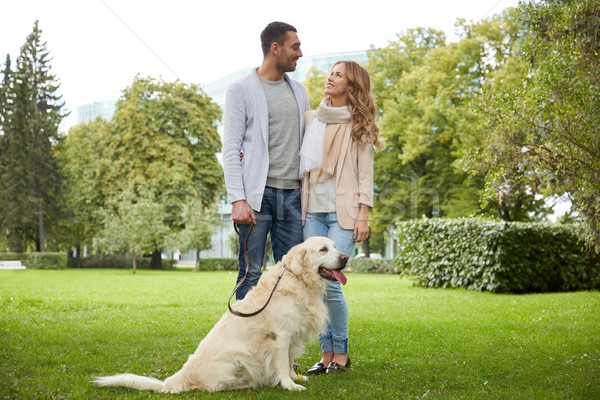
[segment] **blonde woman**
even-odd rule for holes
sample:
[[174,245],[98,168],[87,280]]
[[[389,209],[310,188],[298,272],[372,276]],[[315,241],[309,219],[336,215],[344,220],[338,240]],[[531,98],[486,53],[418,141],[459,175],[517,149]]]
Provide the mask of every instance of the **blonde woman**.
[[[350,256],[356,243],[365,240],[369,234],[368,216],[373,204],[373,170],[374,150],[383,148],[375,118],[375,105],[370,89],[370,78],[365,68],[353,61],[338,61],[331,70],[325,85],[325,97],[317,110],[305,113],[306,129],[300,153],[300,173],[303,178],[302,195],[302,213],[304,238],[315,236],[325,236],[333,240],[338,250]],[[308,374],[332,373],[344,371],[351,364],[348,352],[348,309],[341,287],[341,282],[328,280],[325,301],[329,310],[330,320],[325,334],[319,335],[322,356],[321,360],[308,370]]]

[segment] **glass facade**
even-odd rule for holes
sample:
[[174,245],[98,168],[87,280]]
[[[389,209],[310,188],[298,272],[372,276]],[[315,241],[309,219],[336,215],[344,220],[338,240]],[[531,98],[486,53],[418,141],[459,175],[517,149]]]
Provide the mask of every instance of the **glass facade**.
[[82,105],[77,108],[77,123],[86,123],[92,121],[99,116],[106,120],[110,120],[115,111],[116,101],[102,101],[98,102],[95,102]]

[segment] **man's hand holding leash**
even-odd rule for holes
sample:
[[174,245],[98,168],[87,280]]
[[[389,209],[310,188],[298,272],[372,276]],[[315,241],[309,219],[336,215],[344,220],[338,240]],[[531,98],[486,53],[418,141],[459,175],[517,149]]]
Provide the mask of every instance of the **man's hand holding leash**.
[[232,219],[234,223],[239,224],[253,225],[256,224],[256,216],[253,209],[249,206],[245,200],[240,200],[232,203]]

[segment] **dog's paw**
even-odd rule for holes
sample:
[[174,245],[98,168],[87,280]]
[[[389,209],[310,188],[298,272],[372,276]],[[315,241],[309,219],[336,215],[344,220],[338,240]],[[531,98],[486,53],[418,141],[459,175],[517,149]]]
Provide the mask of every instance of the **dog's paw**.
[[290,381],[288,382],[282,382],[281,385],[286,389],[292,391],[301,391],[307,389],[303,386],[295,383],[290,379]]

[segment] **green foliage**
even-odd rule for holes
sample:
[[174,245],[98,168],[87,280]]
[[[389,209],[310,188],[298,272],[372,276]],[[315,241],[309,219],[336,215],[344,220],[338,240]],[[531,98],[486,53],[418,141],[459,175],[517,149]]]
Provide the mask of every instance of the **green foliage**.
[[196,250],[197,257],[199,257],[200,251],[211,247],[211,238],[215,231],[215,227],[220,223],[217,213],[217,206],[208,207],[204,207],[198,198],[190,204],[184,205],[181,218],[184,223],[185,228],[173,235],[168,244],[170,248],[177,248],[182,251]]
[[229,258],[208,258],[204,259],[199,259],[197,265],[197,271],[218,271],[222,270],[229,271],[238,271],[238,260]]
[[[133,269],[133,257],[124,254],[110,255],[105,255],[97,254],[86,257],[68,258],[68,268],[86,268],[107,269],[111,268],[118,269]],[[151,269],[151,257],[141,257],[136,259],[136,268],[141,269]],[[177,260],[169,259],[162,259],[162,270],[172,270],[177,262]]]
[[352,273],[365,273],[388,274],[397,274],[403,272],[399,270],[395,261],[391,259],[373,259],[365,257],[360,258],[353,258],[348,260],[347,267]]
[[399,223],[397,230],[399,245],[397,261],[402,268],[423,286],[450,288],[462,287],[480,291],[523,293],[555,291],[570,291],[600,287],[600,260],[585,250],[584,245],[572,228],[565,226],[530,223],[513,223],[471,218],[441,219],[417,220]]
[[111,207],[104,210],[104,229],[93,239],[94,247],[99,249],[106,254],[112,254],[120,252],[130,252],[133,256],[133,272],[136,273],[136,259],[139,255],[152,252],[158,248],[162,248],[165,238],[168,234],[168,227],[164,222],[167,216],[163,205],[149,200],[147,196],[134,197],[133,193],[127,191],[122,193],[119,201],[114,204],[110,204]]
[[478,211],[477,186],[465,182],[467,175],[452,166],[462,137],[469,134],[472,116],[462,109],[465,94],[477,87],[478,57],[477,48],[471,43],[446,45],[443,33],[430,29],[419,28],[409,30],[385,48],[371,50],[369,68],[372,78],[372,85],[381,115],[379,123],[387,148],[375,154],[375,173],[376,205],[373,215],[374,229],[384,231],[398,219],[418,218],[422,216],[465,215]]
[[211,204],[222,188],[223,174],[216,155],[220,150],[220,140],[216,125],[221,116],[221,109],[196,85],[188,85],[178,82],[170,83],[147,78],[136,77],[132,85],[125,89],[114,114],[109,132],[110,139],[103,154],[109,161],[106,166],[106,177],[103,187],[110,197],[124,190],[124,186],[129,186],[136,192],[157,193],[155,199],[166,205],[166,209],[177,213],[183,198],[190,196],[198,197],[204,205]]
[[45,226],[54,225],[61,217],[61,195],[62,173],[53,149],[61,139],[58,128],[62,120],[68,113],[63,109],[64,103],[58,93],[59,83],[56,77],[51,71],[49,52],[41,37],[42,32],[35,20],[33,30],[22,47],[14,69],[8,56],[2,73],[3,77],[0,90],[0,118],[2,134],[0,139],[0,225],[3,234],[8,233],[8,244],[13,251],[26,251],[29,246],[34,246],[40,251],[46,251],[46,232],[54,233]]
[[39,252],[26,253],[28,254],[25,260],[22,260],[22,264],[29,269],[67,269],[67,254],[63,253]]
[[440,215],[446,190],[439,183],[450,184],[453,180],[454,170],[449,166],[453,159],[451,152],[452,141],[449,133],[450,125],[443,115],[446,111],[454,113],[457,105],[447,103],[447,99],[437,99],[438,93],[447,89],[449,93],[456,92],[452,80],[457,73],[442,60],[445,47],[445,37],[440,31],[418,28],[398,36],[398,42],[390,43],[386,48],[373,50],[370,54],[369,67],[373,83],[373,90],[378,102],[378,108],[382,114],[379,123],[387,148],[375,154],[375,185],[377,196],[374,218],[379,229],[391,225],[396,218],[414,218],[422,216]]
[[27,259],[27,253],[6,252],[0,252],[0,261],[22,261],[26,259]]
[[597,130],[600,125],[600,64],[598,31],[600,27],[600,3],[596,0],[583,0],[575,2],[555,1],[544,1],[525,3],[520,6],[517,22],[521,28],[520,51],[500,67],[495,76],[487,82],[474,107],[481,118],[481,145],[473,149],[462,159],[465,166],[485,176],[484,199],[495,201],[512,200],[515,194],[527,192],[533,195],[539,192],[554,195],[569,194],[576,209],[584,219],[588,234],[588,243],[596,245],[596,251],[600,252],[600,137]]
[[68,208],[72,213],[72,217],[69,221],[74,244],[86,244],[91,245],[92,238],[102,229],[103,224],[102,213],[108,192],[103,189],[103,182],[105,174],[105,165],[108,161],[103,159],[102,149],[107,146],[107,141],[111,139],[108,134],[110,124],[99,117],[93,121],[73,126],[59,148],[58,152],[67,180],[65,187]]
[[303,83],[307,91],[309,97],[309,101],[311,110],[315,110],[319,108],[318,107],[321,101],[325,96],[324,92],[324,88],[327,78],[328,72],[322,72],[318,67],[314,66],[308,70],[305,79]]
[[202,92],[201,87],[175,82],[171,83],[149,78],[136,77],[131,86],[125,89],[111,121],[98,120],[73,127],[61,150],[69,180],[69,203],[73,208],[73,225],[76,229],[76,236],[88,243],[93,242],[97,250],[112,253],[123,250],[138,255],[150,252],[155,253],[167,245],[177,248],[195,247],[199,250],[209,247],[216,206],[216,201],[222,188],[223,176],[216,155],[220,150],[220,140],[216,125],[221,116],[220,107]]
[[380,115],[379,122],[387,148],[375,154],[375,172],[376,204],[373,215],[374,229],[381,232],[393,225],[394,221],[427,217],[454,217],[476,215],[499,216],[504,219],[524,221],[541,217],[546,213],[543,201],[535,199],[531,192],[522,191],[515,197],[515,201],[480,202],[480,194],[484,187],[483,176],[469,173],[473,171],[459,162],[461,154],[479,149],[481,145],[477,112],[470,107],[470,99],[481,91],[482,85],[494,77],[495,70],[510,60],[518,44],[519,25],[515,23],[515,11],[509,9],[498,15],[472,24],[460,19],[456,25],[461,39],[455,43],[447,43],[443,33],[434,29],[426,28],[409,29],[386,47],[370,50],[369,69]]

